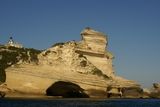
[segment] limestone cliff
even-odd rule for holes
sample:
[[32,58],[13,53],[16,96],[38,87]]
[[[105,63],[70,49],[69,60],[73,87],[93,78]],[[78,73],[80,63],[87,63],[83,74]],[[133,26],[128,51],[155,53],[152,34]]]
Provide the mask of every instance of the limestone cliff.
[[84,44],[82,48],[89,50],[91,50],[95,52],[99,52],[102,53],[100,52],[104,53],[106,49],[107,39],[106,35],[100,32],[94,30],[88,27],[84,29],[81,33],[82,39],[82,43]]
[[136,82],[124,79],[115,75],[112,63],[114,56],[106,49],[108,40],[107,39],[107,38],[104,34],[94,30],[90,28],[86,28],[81,32],[82,40],[78,42],[72,41],[64,43],[60,43],[55,45],[52,47],[45,50],[38,55],[38,61],[39,61],[36,65],[31,63],[26,63],[16,64],[16,66],[10,67],[6,69],[6,73],[7,77],[6,82],[7,84],[11,89],[23,92],[30,93],[34,93],[45,94],[45,90],[54,82],[61,80],[66,81],[70,81],[79,85],[90,95],[92,94],[90,90],[100,90],[104,92],[105,92],[107,87],[113,85],[120,87],[139,87],[139,86]]
[[78,44],[76,47],[76,51],[75,52],[79,54],[83,54],[88,60],[89,61],[99,69],[105,74],[110,77],[113,77],[114,75],[114,71],[112,65],[112,60],[114,57],[111,52],[108,51],[106,47],[107,47],[107,43],[108,43],[106,35],[100,32],[94,30],[90,28],[88,28],[84,29],[81,33],[82,39]]

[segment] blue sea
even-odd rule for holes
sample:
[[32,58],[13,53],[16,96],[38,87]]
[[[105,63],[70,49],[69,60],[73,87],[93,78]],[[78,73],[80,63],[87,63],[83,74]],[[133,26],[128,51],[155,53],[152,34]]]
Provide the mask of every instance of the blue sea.
[[19,99],[11,98],[3,98],[5,99],[0,99],[0,107],[160,107],[160,99],[23,99],[17,98]]

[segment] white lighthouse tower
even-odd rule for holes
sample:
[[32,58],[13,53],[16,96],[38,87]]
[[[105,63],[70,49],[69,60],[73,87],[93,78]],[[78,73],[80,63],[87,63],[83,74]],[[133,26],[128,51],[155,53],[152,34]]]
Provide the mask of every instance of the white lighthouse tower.
[[9,47],[10,46],[18,48],[23,48],[23,45],[16,42],[14,42],[13,37],[10,37],[8,43],[5,45]]

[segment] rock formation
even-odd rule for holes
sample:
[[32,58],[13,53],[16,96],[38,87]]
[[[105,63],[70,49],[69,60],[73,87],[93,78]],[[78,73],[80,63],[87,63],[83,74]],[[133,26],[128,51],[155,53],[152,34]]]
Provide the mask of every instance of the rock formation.
[[76,47],[75,52],[79,54],[83,54],[88,60],[90,62],[99,69],[105,74],[110,77],[113,77],[114,76],[114,72],[113,68],[112,61],[114,57],[111,52],[110,52],[106,49],[108,41],[107,42],[107,38],[106,35],[100,32],[94,30],[90,28],[88,28],[84,29],[81,33],[82,39],[78,44]]
[[23,92],[28,93],[32,93],[37,94],[37,93],[46,95],[45,94],[46,90],[52,84],[57,81],[69,81],[77,84],[84,89],[87,94],[91,97],[98,97],[91,94],[94,90],[104,92],[103,96],[98,96],[101,97],[106,97],[106,95],[105,95],[107,87],[112,85],[117,86],[123,88],[135,87],[139,87],[139,86],[136,82],[124,79],[124,78],[116,76],[114,73],[113,64],[112,66],[112,61],[114,57],[111,52],[110,53],[107,49],[107,45],[108,41],[106,36],[102,33],[94,30],[90,28],[86,28],[81,32],[82,40],[78,42],[72,41],[64,43],[59,43],[57,44],[52,47],[45,50],[38,55],[38,62],[36,65],[31,63],[30,64],[24,63],[19,64],[13,67],[10,67],[6,69],[6,73],[7,77],[6,82],[8,86],[9,87],[14,90]]
[[100,32],[94,30],[88,27],[84,29],[81,33],[82,38],[82,42],[84,47],[80,47],[85,49],[87,50],[90,50],[94,52],[104,53],[106,50],[107,39],[106,35]]
[[12,92],[12,90],[6,86],[8,85],[4,83],[1,83],[0,86],[0,96],[1,98],[5,97],[6,93]]
[[159,90],[160,92],[160,83],[153,83],[153,87],[155,90]]
[[153,83],[153,87],[151,91],[150,96],[152,98],[160,98],[160,83]]

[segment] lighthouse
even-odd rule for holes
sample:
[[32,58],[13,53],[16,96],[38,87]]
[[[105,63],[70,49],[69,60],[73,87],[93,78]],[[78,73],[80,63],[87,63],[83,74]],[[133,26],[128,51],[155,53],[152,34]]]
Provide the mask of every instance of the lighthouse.
[[23,45],[16,42],[14,42],[13,37],[10,37],[8,43],[4,46],[11,47],[9,46],[19,48],[23,48]]

